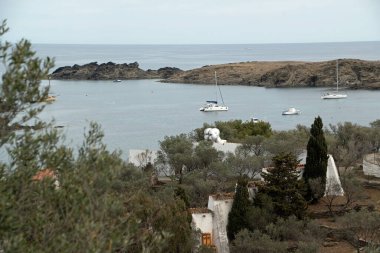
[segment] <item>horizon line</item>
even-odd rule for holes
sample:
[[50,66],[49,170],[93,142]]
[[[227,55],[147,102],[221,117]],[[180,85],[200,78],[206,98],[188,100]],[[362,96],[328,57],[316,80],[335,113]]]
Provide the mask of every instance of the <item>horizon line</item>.
[[194,46],[201,45],[199,46],[206,45],[278,45],[283,44],[281,45],[288,44],[337,44],[348,43],[346,44],[353,43],[380,43],[380,40],[372,40],[370,41],[342,41],[320,42],[288,42],[260,43],[187,43],[189,44],[184,43],[180,43],[176,44],[172,43],[120,43],[59,43],[37,42],[32,42],[32,45],[88,45],[104,45],[119,46],[123,45],[136,46]]

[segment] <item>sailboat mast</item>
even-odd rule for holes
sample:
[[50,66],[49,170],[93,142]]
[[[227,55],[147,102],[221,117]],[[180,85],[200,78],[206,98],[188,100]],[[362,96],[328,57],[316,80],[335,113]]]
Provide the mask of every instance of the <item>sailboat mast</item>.
[[218,102],[218,89],[217,78],[217,74],[215,70],[214,75],[215,79],[215,83],[216,87],[215,88],[216,96],[216,100],[214,100]]
[[[224,102],[223,95],[222,95],[220,87],[218,87],[217,82],[217,75],[215,70],[215,76],[216,90],[216,98],[218,98],[218,90],[222,101],[222,103],[224,106]],[[218,99],[215,100],[218,101]]]
[[339,64],[337,59],[336,64],[336,73],[337,77],[336,78],[337,82],[336,80],[337,84],[337,88],[336,89],[338,93],[339,79]]

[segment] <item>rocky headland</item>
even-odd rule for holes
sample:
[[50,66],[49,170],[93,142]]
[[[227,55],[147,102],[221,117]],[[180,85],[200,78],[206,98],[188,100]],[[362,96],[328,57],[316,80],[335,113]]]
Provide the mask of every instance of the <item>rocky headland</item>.
[[[205,66],[204,67],[177,73],[166,79],[162,82],[181,83],[204,84],[215,84],[214,71],[216,71],[218,76],[218,84],[227,85],[241,85],[271,87],[336,87],[336,60],[331,61],[317,62],[296,62],[292,61],[266,62],[247,62]],[[380,89],[380,61],[368,61],[352,59],[341,59],[339,62],[339,74],[340,88],[359,89]]]
[[[70,80],[110,80],[119,79],[123,80],[138,79],[159,79],[163,82],[178,83],[207,84],[215,84],[214,73],[216,70],[218,77],[218,83],[222,85],[239,85],[273,87],[336,87],[336,60],[331,61],[313,62],[279,61],[247,62],[205,66],[200,68],[184,71],[180,69],[172,67],[167,67],[156,70],[141,70],[137,62],[128,64],[116,64],[111,62],[100,64],[95,62],[83,65],[77,65],[62,67],[55,70],[50,77],[51,79]],[[358,89],[380,89],[380,61],[368,61],[353,59],[339,59],[339,80],[340,88]]]
[[161,68],[157,70],[142,70],[137,62],[126,64],[128,63],[118,64],[111,62],[99,64],[97,62],[93,62],[83,65],[77,65],[61,67],[56,69],[50,76],[51,79],[60,80],[113,80],[118,79],[122,80],[141,79],[166,79],[170,77],[176,73],[182,72],[183,71],[177,68],[169,67]]

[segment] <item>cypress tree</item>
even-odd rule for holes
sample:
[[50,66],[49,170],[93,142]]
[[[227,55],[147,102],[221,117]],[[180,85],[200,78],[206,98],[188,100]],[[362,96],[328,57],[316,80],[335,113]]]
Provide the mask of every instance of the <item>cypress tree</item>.
[[227,233],[228,238],[231,242],[235,239],[235,235],[240,231],[248,227],[249,225],[247,217],[248,210],[250,206],[249,196],[248,191],[247,184],[247,180],[241,177],[238,181],[235,195],[231,210],[228,216]]
[[325,189],[326,179],[327,163],[328,159],[327,150],[327,146],[326,141],[324,136],[322,119],[318,116],[314,121],[314,122],[311,126],[310,135],[311,133],[307,146],[307,154],[303,177],[308,186],[308,194],[307,198],[309,199],[316,198],[318,199],[324,195],[322,195],[324,191],[318,196],[313,196],[310,188],[309,179],[320,179],[321,183],[321,189]]

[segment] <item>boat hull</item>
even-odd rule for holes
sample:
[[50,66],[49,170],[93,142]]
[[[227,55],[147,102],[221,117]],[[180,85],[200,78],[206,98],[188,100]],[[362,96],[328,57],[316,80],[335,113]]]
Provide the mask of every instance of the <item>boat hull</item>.
[[200,111],[207,112],[223,111],[228,111],[228,107],[226,106],[213,106],[211,107],[204,107],[200,108]]
[[329,94],[321,96],[321,99],[342,99],[347,98],[347,95],[343,94]]

